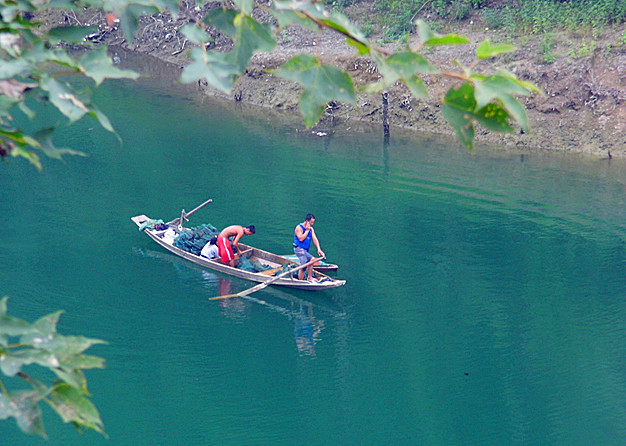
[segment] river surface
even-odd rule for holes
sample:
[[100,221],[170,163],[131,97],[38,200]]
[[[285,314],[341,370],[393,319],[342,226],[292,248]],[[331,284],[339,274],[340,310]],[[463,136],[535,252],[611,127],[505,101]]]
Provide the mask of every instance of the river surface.
[[[86,371],[93,402],[99,408],[109,440],[92,431],[79,434],[47,408],[43,410],[49,441],[23,435],[12,420],[0,422],[1,445],[389,445],[615,445],[626,443],[626,168],[624,161],[592,159],[576,156],[465,149],[428,138],[410,140],[394,136],[384,145],[379,132],[317,136],[283,124],[268,114],[196,99],[166,88],[162,82],[145,79],[140,82],[104,82],[95,100],[110,118],[124,144],[86,118],[58,133],[57,145],[83,150],[89,157],[66,157],[64,163],[46,158],[42,174],[19,159],[1,167],[0,295],[9,295],[9,314],[31,321],[63,308],[58,331],[107,340],[87,352],[106,358],[106,369]],[[329,261],[341,265],[335,276],[348,280],[344,287],[319,293],[268,288],[246,297],[212,302],[209,297],[246,290],[252,283],[203,269],[167,253],[139,231],[129,218],[142,213],[168,221],[212,197],[214,202],[192,216],[188,225],[256,224],[257,233],[244,241],[273,252],[290,253],[294,227],[310,212],[316,215],[315,229]]]

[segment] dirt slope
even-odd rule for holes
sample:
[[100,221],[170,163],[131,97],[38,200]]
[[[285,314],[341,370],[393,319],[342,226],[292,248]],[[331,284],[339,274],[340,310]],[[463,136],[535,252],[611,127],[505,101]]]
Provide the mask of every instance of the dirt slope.
[[[481,128],[476,129],[477,143],[513,146],[526,150],[566,151],[587,153],[596,156],[626,157],[626,32],[624,26],[606,30],[602,36],[574,36],[563,33],[552,36],[550,48],[546,51],[546,36],[503,37],[501,33],[486,29],[477,16],[442,32],[455,32],[469,38],[475,44],[442,48],[427,54],[434,63],[456,59],[465,64],[472,63],[474,47],[487,36],[495,42],[513,43],[519,50],[478,65],[487,69],[503,68],[515,73],[519,78],[536,83],[545,94],[525,99],[532,132],[524,133],[519,130],[509,134],[492,134]],[[378,78],[376,67],[367,58],[357,57],[355,50],[347,46],[344,39],[332,32],[316,33],[297,28],[282,31],[278,36],[279,44],[274,52],[255,55],[246,72],[237,82],[228,99],[292,112],[296,111],[300,91],[297,85],[269,74],[264,70],[275,68],[299,52],[306,52],[317,56],[329,63],[337,64],[350,72],[357,86]],[[191,5],[175,20],[166,15],[145,18],[136,39],[131,43],[126,42],[120,31],[105,26],[104,18],[97,13],[64,18],[65,22],[102,23],[101,32],[95,40],[152,55],[180,66],[185,66],[189,42],[176,30],[193,17],[201,17],[204,11],[220,4],[208,2],[202,9]],[[437,100],[446,86],[425,78],[433,99],[426,102],[412,98],[403,86],[395,86],[389,90],[389,117],[391,125],[449,135],[454,133],[441,114]],[[381,97],[360,94],[355,105],[333,103],[315,131],[336,131],[345,126],[353,126],[360,122],[381,122]],[[363,0],[346,13],[358,19],[371,14],[372,2]],[[230,49],[230,41],[215,31],[213,46],[222,52]],[[225,96],[200,82],[199,89],[204,94]],[[258,11],[259,20],[264,20],[263,13]],[[394,50],[396,44],[387,44]]]

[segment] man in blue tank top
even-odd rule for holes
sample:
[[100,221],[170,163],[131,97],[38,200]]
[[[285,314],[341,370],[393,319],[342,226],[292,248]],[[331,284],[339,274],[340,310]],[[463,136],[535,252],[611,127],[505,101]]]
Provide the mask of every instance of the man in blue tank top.
[[[315,220],[315,216],[311,214],[307,214],[303,223],[301,223],[295,227],[294,242],[293,241],[294,252],[302,265],[310,261],[314,257],[308,252],[312,241],[316,248],[320,257],[325,257],[324,253],[321,249],[319,242],[315,234],[313,227]],[[312,271],[314,265],[309,265],[307,268],[307,278],[310,282],[314,282]],[[298,273],[298,280],[304,280],[304,270],[300,269]]]

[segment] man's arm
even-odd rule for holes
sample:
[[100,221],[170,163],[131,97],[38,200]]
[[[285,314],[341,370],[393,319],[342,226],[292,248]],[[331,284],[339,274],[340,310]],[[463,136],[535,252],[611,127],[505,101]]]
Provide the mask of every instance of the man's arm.
[[240,250],[238,245],[239,241],[242,237],[244,234],[244,233],[243,229],[238,229],[235,237],[233,240],[233,245],[238,253],[241,254],[241,250]]
[[304,231],[302,229],[300,225],[298,225],[295,230],[296,237],[299,239],[297,240],[304,241],[309,233],[307,232],[312,230],[312,228],[309,228]]
[[312,240],[317,249],[319,255],[323,257],[325,257],[325,255],[323,251],[321,249],[320,244],[312,227],[310,229],[312,232]]

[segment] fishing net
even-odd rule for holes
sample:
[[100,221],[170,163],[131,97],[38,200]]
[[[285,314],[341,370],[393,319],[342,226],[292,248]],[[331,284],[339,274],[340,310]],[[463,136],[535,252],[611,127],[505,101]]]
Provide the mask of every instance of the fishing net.
[[[204,224],[194,228],[185,229],[175,238],[173,245],[179,248],[196,255],[200,255],[203,247],[215,236],[220,233],[212,224]],[[242,257],[237,268],[252,272],[260,272],[272,269],[272,267],[261,263],[257,260],[253,261],[247,258]]]
[[159,224],[164,224],[163,220],[159,220],[149,219],[140,225],[139,229],[138,227],[139,231],[143,231],[146,229],[153,229]]
[[266,271],[272,269],[272,267],[261,263],[257,260],[253,261],[245,257],[242,257],[238,266],[236,267],[243,270],[251,272],[259,272]]
[[174,241],[174,246],[175,246],[185,251],[190,252],[196,255],[200,255],[202,248],[215,236],[219,234],[219,232],[212,224],[204,224],[194,228],[185,229],[178,235]]

